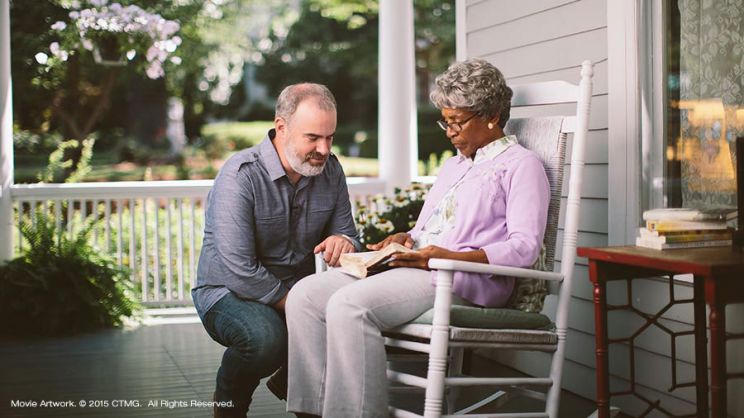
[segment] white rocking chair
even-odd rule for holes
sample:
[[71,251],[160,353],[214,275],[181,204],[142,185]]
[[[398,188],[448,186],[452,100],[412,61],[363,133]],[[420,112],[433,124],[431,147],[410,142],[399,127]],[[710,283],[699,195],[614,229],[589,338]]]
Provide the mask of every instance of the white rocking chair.
[[[578,86],[563,81],[545,82],[513,87],[512,107],[554,104],[577,103],[576,116],[544,117],[510,120],[504,131],[516,135],[520,144],[536,152],[544,163],[551,188],[551,199],[541,261],[532,269],[499,266],[442,259],[430,259],[429,268],[438,271],[434,308],[412,322],[384,332],[386,345],[428,354],[428,370],[426,378],[388,369],[388,378],[394,383],[425,389],[424,418],[454,417],[557,418],[559,402],[573,270],[575,261],[580,199],[592,88],[593,64],[586,60],[582,65],[580,82]],[[520,278],[514,292],[519,293],[519,283],[529,281],[532,288],[544,292],[537,295],[516,295],[527,300],[538,298],[540,307],[549,287],[557,293],[556,319],[552,327],[544,327],[550,320],[542,314],[515,309],[486,309],[451,305],[454,271],[485,273]],[[548,377],[492,378],[461,376],[464,348],[494,348],[502,350],[541,351],[553,354]],[[571,156],[571,166],[563,234],[561,272],[552,272],[561,206],[561,194],[568,132],[574,134]],[[508,399],[510,395],[518,395],[545,400],[544,412],[498,413],[469,413],[493,402],[502,406]],[[499,390],[484,400],[455,412],[455,401],[460,389],[469,386],[496,386]],[[390,416],[406,418],[423,416],[390,406]],[[317,271],[325,270],[321,257],[316,257]],[[547,391],[528,389],[541,386]],[[446,403],[448,414],[441,413]],[[554,282],[556,286],[547,286],[546,282]]]

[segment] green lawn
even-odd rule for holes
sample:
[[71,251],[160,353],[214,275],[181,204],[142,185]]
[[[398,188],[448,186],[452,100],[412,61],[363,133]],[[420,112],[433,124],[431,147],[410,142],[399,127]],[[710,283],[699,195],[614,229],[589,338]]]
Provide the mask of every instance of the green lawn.
[[[152,162],[147,165],[118,161],[119,154],[115,151],[94,151],[91,163],[91,171],[85,178],[86,182],[109,181],[172,180],[188,178],[195,179],[213,178],[226,159],[235,152],[259,143],[273,125],[273,121],[258,121],[256,122],[219,122],[206,125],[202,128],[203,142],[199,150],[189,146],[185,152],[184,165],[181,169],[174,164]],[[37,181],[37,174],[44,170],[49,156],[33,155],[16,157],[15,170],[15,183],[33,183]],[[379,165],[376,158],[347,157],[338,155],[347,176],[377,176],[379,172]]]

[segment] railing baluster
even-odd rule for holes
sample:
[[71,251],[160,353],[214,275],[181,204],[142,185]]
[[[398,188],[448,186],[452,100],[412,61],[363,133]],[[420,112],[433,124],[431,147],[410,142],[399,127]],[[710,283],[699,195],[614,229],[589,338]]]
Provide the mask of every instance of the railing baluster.
[[136,279],[136,244],[135,239],[136,235],[135,212],[135,200],[133,197],[129,199],[129,212],[130,216],[129,237],[129,252],[130,254],[129,259],[130,277],[133,284],[135,283]]
[[24,203],[20,199],[17,204],[18,222],[17,220],[18,238],[18,253],[20,254],[23,250],[23,236],[22,232],[23,216],[23,209]]
[[122,268],[123,260],[123,218],[123,211],[122,207],[123,203],[122,199],[118,199],[116,202],[116,209],[118,226],[117,233],[117,256],[118,266]]
[[178,299],[184,299],[184,258],[183,254],[184,250],[184,225],[183,210],[183,199],[177,199],[178,207],[178,245],[177,249],[178,263]]
[[159,225],[160,221],[159,214],[160,207],[159,198],[154,198],[154,226],[153,249],[153,275],[154,273],[153,283],[154,301],[160,301],[160,289],[161,285],[160,278],[160,242]]
[[54,208],[55,226],[55,230],[58,235],[61,236],[61,224],[62,218],[61,213],[62,201],[60,200],[55,200],[54,203]]
[[196,228],[195,223],[195,213],[196,199],[191,197],[190,202],[190,235],[189,258],[189,268],[190,290],[196,286],[195,256],[195,232]]
[[111,229],[110,225],[111,211],[111,199],[105,199],[104,204],[105,231],[105,239],[106,245],[105,245],[107,253],[111,253]]
[[147,225],[148,221],[147,212],[147,198],[142,198],[142,226],[141,249],[141,266],[142,270],[141,274],[142,292],[142,300],[147,302],[148,296],[148,278],[147,255]]
[[31,224],[33,229],[35,230],[37,225],[36,208],[38,202],[36,200],[32,200],[28,202],[29,206],[29,214],[31,218]]
[[93,223],[91,224],[92,230],[92,241],[94,248],[99,248],[98,225],[97,221],[98,217],[98,200],[95,199],[91,201],[91,219]]
[[71,239],[73,235],[73,226],[74,206],[74,202],[72,199],[68,199],[67,204],[68,202],[67,213],[67,225],[68,237]]
[[[206,201],[205,197],[211,182],[183,182],[185,193],[178,195],[168,189],[173,185],[144,182],[140,185],[127,185],[122,189],[117,185],[72,184],[62,199],[53,196],[59,196],[58,185],[13,185],[14,196],[13,201],[19,238],[13,239],[14,249],[20,252],[28,248],[28,243],[21,234],[26,223],[32,228],[32,222],[38,226],[38,220],[34,216],[37,210],[55,217],[54,226],[72,238],[84,225],[90,214],[93,221],[100,219],[106,223],[93,227],[90,236],[90,242],[102,251],[107,251],[113,256],[115,250],[118,265],[129,269],[132,282],[138,288],[142,287],[142,300],[146,302],[159,301],[179,301],[188,303],[191,297],[186,293],[196,285],[198,256],[203,237],[203,218]],[[356,183],[349,186],[350,197],[364,196],[381,189],[382,184]],[[149,206],[148,200],[156,200],[154,212]],[[161,219],[160,210],[166,211]],[[166,193],[153,192],[161,189]],[[165,202],[166,206],[161,208],[161,202]]]
[[166,300],[170,300],[173,296],[172,281],[172,261],[173,263],[172,254],[171,241],[172,227],[171,223],[172,219],[171,200],[169,197],[166,201],[166,229],[167,227],[166,236],[166,273]]

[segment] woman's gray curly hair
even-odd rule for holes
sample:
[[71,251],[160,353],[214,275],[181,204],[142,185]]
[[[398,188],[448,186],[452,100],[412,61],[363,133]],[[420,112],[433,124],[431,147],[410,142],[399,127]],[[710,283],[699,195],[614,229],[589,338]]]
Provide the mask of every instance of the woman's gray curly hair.
[[430,99],[436,108],[465,109],[473,112],[480,117],[489,119],[499,115],[498,125],[503,129],[510,117],[511,100],[513,92],[506,84],[503,74],[493,65],[483,59],[470,59],[465,61],[453,63],[445,72],[436,77],[434,90],[430,93]]

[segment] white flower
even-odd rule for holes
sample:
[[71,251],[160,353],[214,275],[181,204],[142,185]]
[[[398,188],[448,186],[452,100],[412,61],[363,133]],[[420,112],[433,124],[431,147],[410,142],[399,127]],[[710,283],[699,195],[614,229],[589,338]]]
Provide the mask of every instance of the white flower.
[[394,227],[393,223],[390,221],[384,221],[376,224],[375,227],[379,230],[385,233],[389,233],[393,231]]
[[151,45],[148,49],[145,56],[147,61],[149,62],[153,62],[158,55],[159,54],[159,50],[155,45]]
[[133,48],[132,50],[127,51],[126,55],[127,59],[131,61],[136,56],[136,52]]
[[180,65],[182,63],[182,59],[181,58],[177,56],[174,56],[169,59],[169,60],[172,64],[176,65]]
[[48,58],[47,54],[43,53],[44,52],[40,52],[34,55],[35,59],[38,63],[42,65],[46,65]]
[[92,41],[86,38],[82,38],[81,41],[83,48],[87,50],[92,51],[94,48]]
[[151,79],[156,79],[162,77],[164,74],[164,72],[161,65],[159,61],[155,61],[149,64],[146,70],[146,72],[147,76]]
[[405,197],[397,196],[393,201],[393,206],[398,207],[404,207],[411,203],[408,199],[404,198]]
[[51,27],[51,29],[55,30],[60,31],[64,30],[67,26],[65,22],[61,21],[56,21]]

